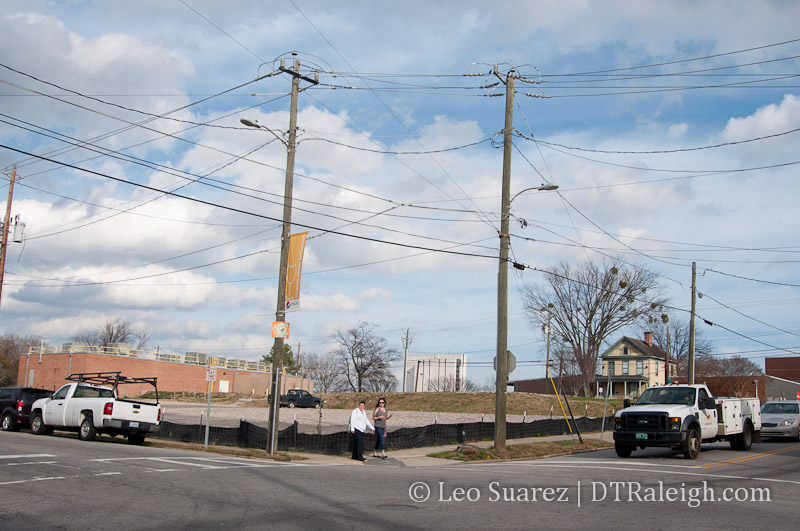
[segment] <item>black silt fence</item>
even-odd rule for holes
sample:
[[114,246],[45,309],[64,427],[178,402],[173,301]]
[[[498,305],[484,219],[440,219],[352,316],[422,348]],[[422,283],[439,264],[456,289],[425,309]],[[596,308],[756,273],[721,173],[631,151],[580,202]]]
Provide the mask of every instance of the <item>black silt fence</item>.
[[[388,432],[385,441],[386,448],[394,450],[490,440],[494,439],[494,423],[484,422],[451,424],[435,424],[414,428],[403,428]],[[298,423],[278,432],[278,451],[303,451],[312,453],[341,454],[352,452],[352,437],[348,430],[331,434],[307,434],[298,431]],[[267,429],[241,420],[238,428],[210,427],[209,444],[256,448],[267,448]],[[506,438],[511,439],[568,434],[569,430],[565,419],[546,419],[525,423],[506,423]],[[152,436],[161,439],[195,443],[205,443],[205,426],[198,424],[191,425],[162,422],[159,431]],[[600,430],[603,419],[582,417],[574,420],[581,433]],[[371,451],[375,447],[376,438],[374,433],[366,433],[364,443],[365,452]],[[613,425],[613,417],[608,417],[605,424],[610,430]]]

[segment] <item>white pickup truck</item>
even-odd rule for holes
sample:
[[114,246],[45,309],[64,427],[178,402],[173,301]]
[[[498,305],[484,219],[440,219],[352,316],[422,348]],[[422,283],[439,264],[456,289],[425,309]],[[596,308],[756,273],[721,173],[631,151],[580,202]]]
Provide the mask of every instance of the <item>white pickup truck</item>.
[[[102,373],[73,374],[65,379],[72,382],[63,386],[50,397],[36,400],[31,407],[31,431],[36,435],[51,434],[54,429],[73,431],[77,431],[80,439],[90,441],[98,434],[125,435],[131,444],[143,444],[146,435],[157,430],[162,417],[162,408],[158,401],[156,378],[133,378],[121,376],[118,372]],[[155,389],[155,403],[118,398],[117,389],[120,384],[144,384],[151,384]]]
[[670,447],[676,450],[681,450],[687,459],[696,459],[700,451],[701,442],[729,441],[734,450],[749,451],[753,442],[760,442],[761,419],[759,399],[755,398],[713,398],[706,385],[671,385],[651,387],[645,390],[633,406],[628,406],[627,401],[625,407],[616,414],[614,432],[615,449],[618,456],[628,458],[637,447]]

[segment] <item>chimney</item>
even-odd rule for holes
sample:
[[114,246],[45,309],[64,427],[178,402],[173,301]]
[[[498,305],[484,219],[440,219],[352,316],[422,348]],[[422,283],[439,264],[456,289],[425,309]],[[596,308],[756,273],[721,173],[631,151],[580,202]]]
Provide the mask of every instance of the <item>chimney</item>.
[[652,339],[652,332],[645,332],[644,335],[644,342],[649,346],[647,347],[651,347],[653,346]]

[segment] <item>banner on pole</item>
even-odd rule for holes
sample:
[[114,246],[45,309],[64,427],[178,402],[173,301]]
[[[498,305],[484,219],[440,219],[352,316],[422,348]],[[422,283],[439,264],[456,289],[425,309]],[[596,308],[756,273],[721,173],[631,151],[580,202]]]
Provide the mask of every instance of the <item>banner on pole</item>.
[[291,234],[289,240],[288,262],[287,265],[285,291],[285,311],[295,311],[300,310],[299,302],[301,270],[305,244],[307,236],[307,232]]

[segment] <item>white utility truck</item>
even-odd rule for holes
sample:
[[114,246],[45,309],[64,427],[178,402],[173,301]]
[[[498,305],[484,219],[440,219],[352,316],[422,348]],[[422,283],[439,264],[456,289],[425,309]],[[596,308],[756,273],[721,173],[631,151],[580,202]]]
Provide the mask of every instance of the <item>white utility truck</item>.
[[629,457],[636,448],[657,447],[670,447],[676,450],[681,450],[687,459],[697,459],[701,443],[727,440],[734,450],[748,451],[753,442],[760,442],[761,419],[759,399],[755,398],[713,398],[706,385],[695,385],[670,385],[650,387],[644,391],[632,407],[626,399],[625,408],[616,413],[614,431],[615,450],[619,457]]
[[[80,439],[90,441],[100,433],[126,436],[130,444],[142,444],[147,434],[157,431],[162,417],[162,408],[158,401],[156,378],[134,378],[121,376],[119,372],[72,374],[65,379],[71,382],[61,387],[50,397],[37,400],[31,407],[31,431],[36,435],[51,434],[54,429],[73,431],[77,431]],[[151,384],[155,390],[155,403],[119,398],[118,389],[119,384],[144,384]]]

